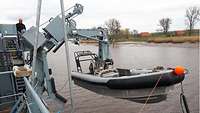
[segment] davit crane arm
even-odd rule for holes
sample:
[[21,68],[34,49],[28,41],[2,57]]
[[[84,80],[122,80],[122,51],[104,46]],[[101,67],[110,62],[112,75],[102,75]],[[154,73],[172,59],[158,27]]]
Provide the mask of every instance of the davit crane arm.
[[[48,23],[43,29],[42,28],[43,32],[39,32],[38,45],[37,49],[36,66],[37,64],[35,71],[37,74],[37,76],[32,76],[32,80],[31,82],[32,86],[35,86],[35,91],[36,91],[38,95],[42,96],[43,92],[46,90],[50,97],[55,97],[55,92],[56,92],[54,84],[54,82],[52,82],[52,77],[50,72],[49,74],[47,55],[53,48],[53,52],[55,52],[65,43],[64,38],[64,31],[62,28],[62,20],[60,16],[61,15],[59,15],[49,21]],[[98,41],[99,45],[98,58],[102,61],[109,65],[113,64],[111,57],[110,59],[109,50],[109,43],[106,30],[102,29],[103,28],[93,29],[76,29],[76,22],[72,19],[81,14],[82,14],[83,10],[83,6],[79,4],[77,4],[71,8],[69,9],[73,9],[72,12],[66,14],[65,19],[66,24],[65,22],[66,27],[68,40],[73,40],[73,42],[79,42],[80,39],[93,39]],[[24,39],[24,46],[25,50],[32,52],[35,42],[34,38],[35,38],[36,27],[31,27],[30,29],[26,31],[23,35]]]

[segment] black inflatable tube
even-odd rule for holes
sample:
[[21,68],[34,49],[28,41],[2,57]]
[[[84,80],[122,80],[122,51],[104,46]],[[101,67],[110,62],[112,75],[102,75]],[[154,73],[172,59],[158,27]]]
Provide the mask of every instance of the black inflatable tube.
[[[156,75],[152,76],[148,76],[135,78],[125,79],[119,80],[121,79],[110,80],[107,82],[107,86],[112,89],[137,89],[150,88],[154,87],[156,83],[160,77],[161,75]],[[184,80],[184,76],[178,76],[167,74],[169,75],[162,75],[163,76],[162,77],[157,86],[157,87],[164,86],[168,86],[173,85],[179,83]]]
[[[75,80],[82,81],[92,85],[96,85],[105,86],[111,89],[117,89],[121,90],[130,89],[137,89],[152,88],[154,87],[157,81],[161,75],[156,75],[152,76],[147,76],[135,78],[118,79],[112,79],[110,80],[106,83],[98,83],[94,81],[89,81],[81,79],[77,77],[72,76],[72,79]],[[164,74],[158,84],[157,87],[168,86],[173,85],[179,83],[184,80],[185,75],[179,76],[178,76],[171,74]]]

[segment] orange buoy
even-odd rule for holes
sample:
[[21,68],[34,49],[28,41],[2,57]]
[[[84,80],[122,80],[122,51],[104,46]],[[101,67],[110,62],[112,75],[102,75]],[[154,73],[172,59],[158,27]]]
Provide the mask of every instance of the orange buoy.
[[179,76],[184,74],[185,70],[186,69],[182,66],[176,66],[174,70],[175,74]]

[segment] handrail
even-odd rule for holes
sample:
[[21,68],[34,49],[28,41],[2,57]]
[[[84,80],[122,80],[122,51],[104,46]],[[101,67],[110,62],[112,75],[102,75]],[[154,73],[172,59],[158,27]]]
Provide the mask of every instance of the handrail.
[[10,95],[2,96],[1,95],[0,99],[5,98],[13,97],[16,96],[23,95],[23,93],[19,93]]
[[0,72],[0,75],[6,74],[10,74],[14,72],[12,71],[6,71],[4,72]]
[[26,91],[27,90],[30,91],[31,96],[33,97],[33,101],[35,101],[36,105],[37,105],[41,112],[42,113],[50,113],[46,107],[43,103],[42,101],[33,88],[25,76],[24,79],[25,83],[27,87]]

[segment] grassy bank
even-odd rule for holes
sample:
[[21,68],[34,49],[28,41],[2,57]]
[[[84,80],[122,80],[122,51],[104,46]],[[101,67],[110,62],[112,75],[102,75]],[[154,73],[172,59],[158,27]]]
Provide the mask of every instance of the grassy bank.
[[[114,42],[142,42],[157,43],[183,43],[187,42],[191,43],[195,43],[200,41],[200,37],[198,36],[180,36],[178,37],[152,37],[138,38],[134,38],[122,39],[124,38],[115,39]],[[82,40],[79,42],[84,43],[97,43],[97,41],[93,40]]]
[[149,38],[148,37],[147,42],[160,43],[183,43],[187,42],[192,43],[199,42],[200,41],[199,37],[200,38],[199,36],[183,36],[181,37],[161,37],[163,38],[159,37],[153,38]]

